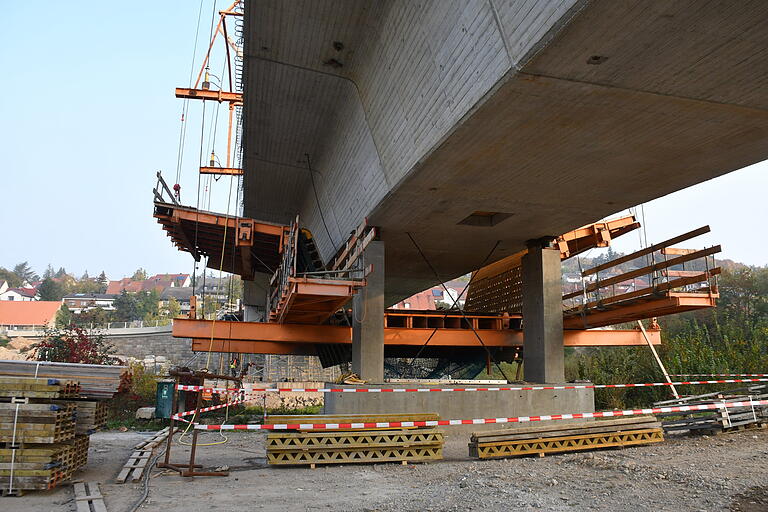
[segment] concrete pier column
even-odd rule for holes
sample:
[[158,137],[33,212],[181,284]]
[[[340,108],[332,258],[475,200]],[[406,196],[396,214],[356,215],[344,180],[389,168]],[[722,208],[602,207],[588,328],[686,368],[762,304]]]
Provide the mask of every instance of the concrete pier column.
[[373,271],[366,277],[367,285],[353,297],[352,370],[365,380],[378,383],[384,382],[384,285],[385,271],[384,262],[385,250],[383,241],[374,241],[369,243],[363,254],[363,261],[366,266],[373,265]]
[[524,376],[526,381],[538,383],[560,383],[564,381],[563,317],[560,251],[551,247],[553,241],[549,238],[528,241],[528,252],[522,259],[523,305],[522,309],[524,338]]
[[266,317],[266,300],[269,287],[269,283],[270,275],[263,273],[255,273],[253,281],[243,281],[243,302],[244,316],[243,320],[249,322],[264,322]]

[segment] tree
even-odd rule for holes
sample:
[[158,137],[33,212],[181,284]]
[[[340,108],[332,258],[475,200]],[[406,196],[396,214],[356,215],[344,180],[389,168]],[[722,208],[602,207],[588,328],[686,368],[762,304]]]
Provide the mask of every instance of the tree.
[[116,297],[113,304],[115,308],[115,317],[117,321],[124,321],[126,322],[140,319],[142,316],[138,302],[135,296],[123,290],[120,295]]
[[159,315],[159,293],[155,290],[140,292],[137,297],[141,318],[151,317],[153,319]]
[[167,316],[170,318],[176,318],[180,316],[181,312],[181,307],[179,302],[173,297],[171,297],[168,302],[167,309]]
[[103,270],[96,280],[96,282],[99,284],[97,293],[106,293],[106,292],[108,285],[108,280],[104,271]]
[[69,327],[62,329],[53,329],[48,331],[44,339],[31,347],[34,351],[31,359],[42,361],[50,361],[89,364],[95,364],[110,365],[116,362],[111,356],[115,351],[113,347],[106,342],[103,335],[90,333],[79,327]]
[[70,287],[72,293],[84,293],[88,294],[93,293],[100,293],[101,285],[97,282],[93,280],[89,279],[83,279],[77,282],[76,282]]
[[90,278],[87,269],[86,269],[84,273],[81,277],[80,279],[81,281],[85,280],[89,280]]
[[57,328],[66,328],[72,324],[72,314],[67,305],[63,304],[59,310],[56,315],[55,324]]
[[55,273],[53,268],[50,263],[49,263],[42,277],[44,279],[50,279],[54,277]]
[[111,312],[105,310],[99,307],[83,311],[75,317],[74,322],[75,324],[85,326],[89,325],[98,326],[105,326],[111,321]]
[[60,267],[56,273],[55,273],[54,277],[58,278],[62,278],[68,275],[64,267]]
[[60,282],[50,278],[42,281],[42,282],[38,288],[38,293],[41,301],[60,301],[66,293],[65,286]]
[[13,272],[20,280],[22,283],[35,281],[39,279],[39,277],[31,268],[25,260],[24,262],[19,263],[14,267]]
[[18,276],[10,270],[0,267],[0,281],[6,281],[11,288],[20,287],[22,283]]
[[137,281],[139,281],[146,280],[148,276],[147,275],[147,271],[142,268],[140,268],[136,270],[132,276],[132,280]]

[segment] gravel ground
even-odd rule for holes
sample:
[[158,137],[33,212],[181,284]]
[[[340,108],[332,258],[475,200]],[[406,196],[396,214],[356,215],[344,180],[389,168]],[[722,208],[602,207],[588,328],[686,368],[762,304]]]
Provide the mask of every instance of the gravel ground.
[[[445,446],[445,461],[404,466],[396,464],[331,466],[315,469],[266,466],[262,432],[232,432],[226,444],[199,448],[198,462],[210,467],[228,465],[231,476],[186,479],[168,471],[152,470],[150,495],[140,511],[236,510],[247,509],[283,511],[326,510],[382,511],[467,510],[499,511],[518,510],[691,511],[729,510],[748,512],[768,511],[768,430],[749,430],[710,437],[677,435],[669,437],[664,443],[643,447],[519,459],[477,461],[467,458],[467,435],[450,435]],[[92,435],[89,465],[80,475],[81,480],[99,481],[109,512],[126,512],[141,494],[140,484],[112,484],[134,445],[144,436],[136,433],[105,432]],[[43,493],[31,493],[21,498],[0,498],[0,510],[27,512],[33,511],[74,512],[76,508],[70,486]],[[184,446],[174,445],[172,460],[183,461],[188,450]],[[204,435],[206,442],[220,439],[216,432]]]

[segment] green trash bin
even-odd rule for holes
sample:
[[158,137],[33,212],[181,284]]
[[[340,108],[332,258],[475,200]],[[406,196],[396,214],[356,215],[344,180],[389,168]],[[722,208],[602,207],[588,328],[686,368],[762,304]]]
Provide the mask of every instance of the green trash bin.
[[156,401],[155,418],[160,418],[169,419],[171,415],[172,403],[174,388],[174,380],[162,380],[157,382]]

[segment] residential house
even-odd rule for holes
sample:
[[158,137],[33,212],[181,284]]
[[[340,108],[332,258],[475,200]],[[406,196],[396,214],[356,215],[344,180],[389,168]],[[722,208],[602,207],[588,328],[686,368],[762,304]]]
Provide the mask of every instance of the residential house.
[[92,309],[100,308],[106,311],[111,311],[115,310],[114,301],[117,296],[113,294],[85,293],[74,293],[66,296],[62,299],[70,311],[77,314]]
[[170,287],[183,288],[191,286],[191,279],[189,274],[157,274],[150,277],[146,281],[157,282],[170,282]]
[[34,288],[6,288],[4,292],[0,292],[0,301],[35,301],[39,299],[37,292]]
[[0,280],[0,294],[4,293],[9,287],[8,283],[4,280]]
[[51,327],[55,326],[56,315],[62,306],[62,302],[56,301],[0,301],[0,329],[8,329],[12,330]]
[[444,304],[451,308],[455,302],[458,306],[463,307],[466,299],[466,292],[463,290],[468,286],[468,281],[460,280],[456,279],[434,287],[430,288],[407,298],[392,306],[393,309],[437,310],[438,305]]
[[166,288],[171,287],[187,287],[191,285],[191,280],[189,274],[157,274],[145,280],[134,280],[130,278],[126,278],[116,281],[109,281],[106,291],[107,294],[118,295],[124,290],[129,293],[134,293],[153,290],[159,293]]
[[180,311],[182,315],[187,315],[190,310],[190,298],[193,294],[193,290],[192,287],[166,287],[160,294],[159,306],[161,310],[167,309],[171,298],[173,298],[180,304]]

